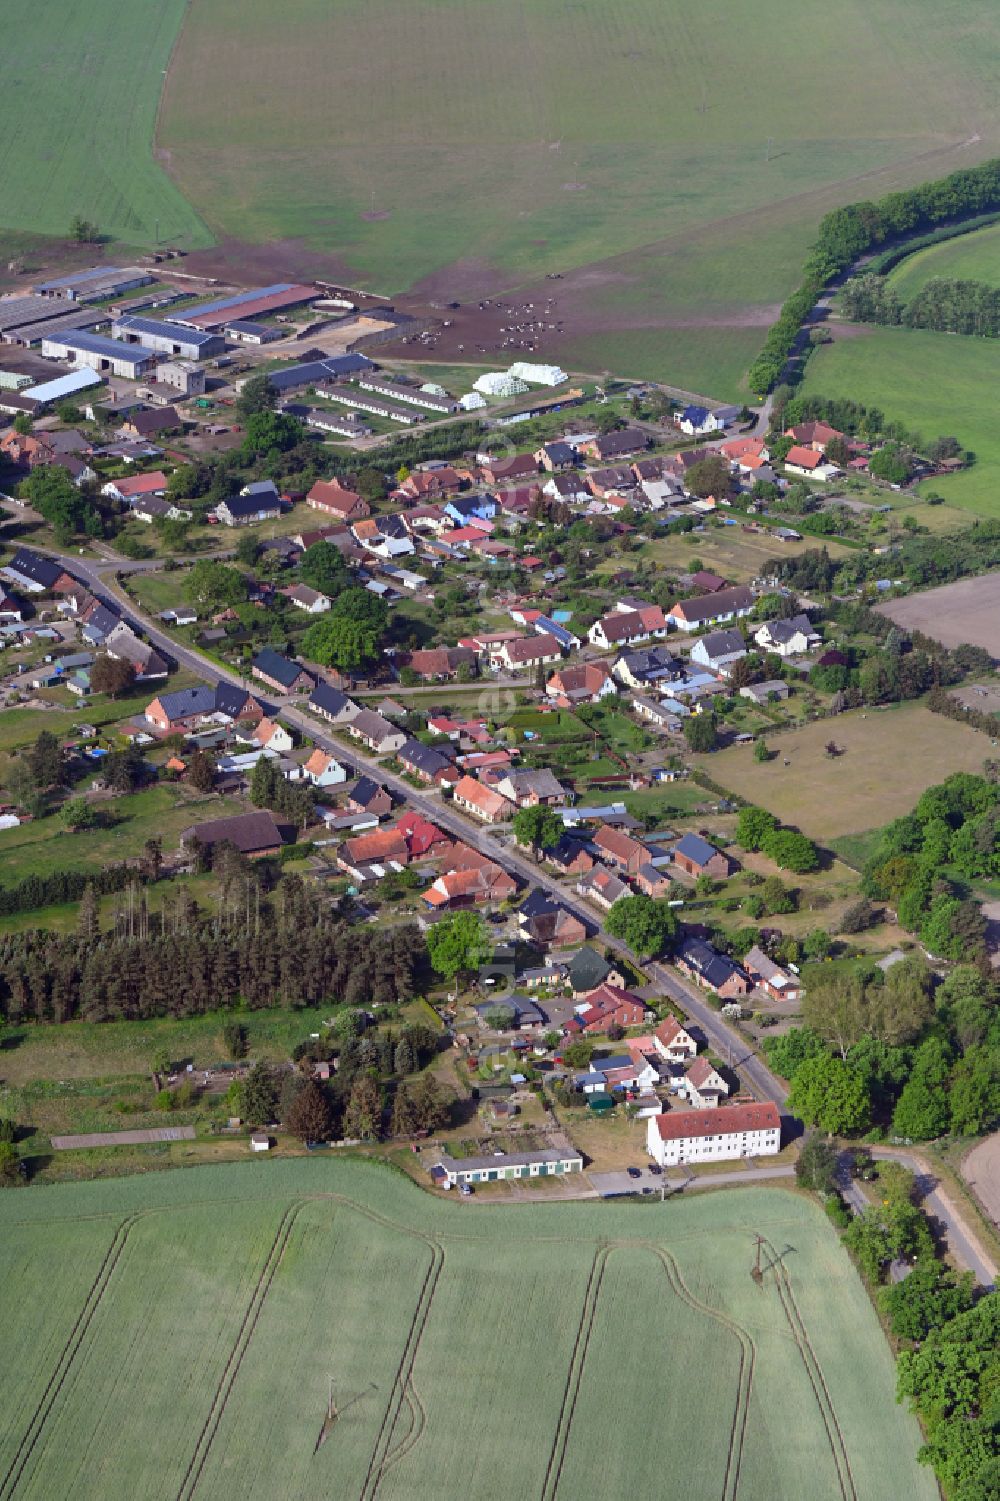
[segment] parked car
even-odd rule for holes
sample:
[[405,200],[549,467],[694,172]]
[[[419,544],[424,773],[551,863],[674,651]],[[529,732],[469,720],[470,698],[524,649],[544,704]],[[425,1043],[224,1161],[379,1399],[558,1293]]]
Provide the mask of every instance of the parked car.
[[649,1165],[648,1171],[653,1175],[658,1176],[662,1175],[662,1169],[660,1165],[655,1163]]
[[641,1178],[641,1171],[638,1167],[632,1166],[627,1167],[627,1173],[630,1178],[635,1179]]
[[473,1187],[467,1183],[460,1184],[460,1192],[462,1197],[471,1197],[473,1194]]

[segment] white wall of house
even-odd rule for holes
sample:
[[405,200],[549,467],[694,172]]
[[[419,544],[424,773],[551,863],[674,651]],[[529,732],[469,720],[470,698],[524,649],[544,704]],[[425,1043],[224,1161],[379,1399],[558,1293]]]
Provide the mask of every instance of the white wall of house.
[[654,1117],[647,1122],[647,1152],[660,1166],[671,1166],[683,1163],[713,1162],[777,1154],[780,1150],[780,1128],[708,1136],[688,1137],[665,1141],[661,1138],[657,1123],[658,1118]]

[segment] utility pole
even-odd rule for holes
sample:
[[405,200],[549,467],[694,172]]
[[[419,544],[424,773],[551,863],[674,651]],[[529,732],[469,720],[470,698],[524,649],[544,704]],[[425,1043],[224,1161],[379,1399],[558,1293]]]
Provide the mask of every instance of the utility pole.
[[771,152],[773,144],[773,137],[768,137],[766,151],[766,156],[765,160],[769,163],[771,159]]
[[758,1286],[762,1286],[763,1276],[763,1272],[761,1266],[761,1250],[763,1239],[758,1233],[755,1237],[756,1247],[756,1253],[755,1264],[751,1270],[751,1276]]

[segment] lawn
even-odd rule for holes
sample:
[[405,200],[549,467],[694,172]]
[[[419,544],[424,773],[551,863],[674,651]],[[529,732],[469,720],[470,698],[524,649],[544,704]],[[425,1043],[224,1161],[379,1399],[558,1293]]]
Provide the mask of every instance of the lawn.
[[[958,770],[981,773],[983,761],[991,754],[989,739],[971,728],[931,712],[920,703],[907,703],[882,710],[854,711],[775,735],[768,740],[774,755],[767,763],[757,763],[748,744],[694,759],[717,782],[821,842],[868,831],[908,812],[924,789]],[[824,748],[832,739],[843,754],[830,758]]]
[[[989,0],[949,1],[945,17],[931,0],[844,0],[835,9],[813,0],[791,8],[770,1],[751,10],[709,0],[694,22],[678,0],[496,0],[489,6],[466,0],[295,0],[290,14],[261,0],[201,0],[189,10],[164,94],[157,135],[175,180],[220,238],[259,243],[291,241],[303,267],[339,264],[351,283],[394,294],[411,287],[457,298],[535,282],[554,270],[567,279],[555,289],[567,324],[550,347],[569,368],[656,377],[693,390],[731,399],[777,305],[792,288],[819,218],[833,204],[922,180],[993,153],[991,47],[996,13]],[[260,90],[259,58],[267,57],[268,89]],[[837,57],[835,70],[814,67],[822,56]]]
[[890,283],[903,302],[908,302],[933,278],[972,280],[982,281],[994,286],[1000,284],[1000,223],[954,238],[916,252],[902,261],[890,274]]
[[[0,1441],[0,1462],[26,1498],[70,1494],[83,1501],[212,1495],[220,1501],[333,1494],[402,1501],[589,1495],[597,1465],[605,1488],[655,1490],[669,1468],[671,1492],[693,1498],[840,1496],[835,1453],[866,1501],[934,1501],[934,1477],[915,1462],[920,1436],[915,1420],[895,1402],[893,1360],[859,1281],[819,1207],[792,1193],[754,1188],[639,1209],[592,1202],[482,1207],[433,1199],[384,1167],[301,1158],[32,1190],[2,1196],[0,1255],[7,1292],[8,1420]],[[749,1277],[756,1232],[766,1234],[764,1286]],[[623,1341],[659,1353],[653,1362],[621,1359]],[[685,1435],[664,1453],[662,1434]]]
[[176,785],[165,783],[110,800],[105,806],[115,821],[112,826],[67,833],[55,815],[0,831],[0,864],[11,878],[22,879],[30,874],[46,875],[61,869],[83,870],[99,869],[107,864],[138,856],[149,837],[161,837],[166,855],[175,852],[181,831],[195,823],[245,811],[240,799],[192,794]]
[[922,489],[935,491],[954,505],[989,518],[1000,515],[1000,426],[996,421],[995,392],[1000,382],[1000,341],[900,328],[871,328],[819,348],[808,363],[803,392],[834,398],[848,398],[880,408],[888,418],[904,423],[927,441],[941,434],[954,434],[964,447],[974,451],[978,461],[966,471],[926,482]]
[[[72,737],[75,725],[85,723],[105,731],[112,726],[143,712],[153,696],[149,688],[118,700],[97,696],[84,708],[78,705],[66,710],[42,710],[30,708],[7,708],[0,715],[0,753],[9,752],[32,742],[43,729],[63,738]],[[195,680],[180,672],[170,680],[170,689],[187,686]]]
[[5,187],[0,215],[6,227],[57,236],[67,236],[71,219],[79,214],[96,223],[103,235],[134,245],[150,245],[157,240],[191,249],[211,243],[205,225],[154,158],[152,143],[162,83],[186,8],[185,0],[99,0],[47,0],[43,6],[28,0],[8,0],[4,8],[7,43],[0,54],[0,172]]
[[[768,532],[748,532],[740,525],[731,527],[706,525],[705,530],[679,533],[643,543],[629,556],[653,562],[659,567],[689,571],[693,560],[700,560],[703,567],[735,583],[747,582],[759,575],[770,560],[799,556],[806,551],[825,546],[833,558],[847,557],[851,550],[832,540],[805,537],[800,541],[781,542]],[[595,571],[598,575],[616,573],[621,567],[620,556],[611,556],[600,563]]]

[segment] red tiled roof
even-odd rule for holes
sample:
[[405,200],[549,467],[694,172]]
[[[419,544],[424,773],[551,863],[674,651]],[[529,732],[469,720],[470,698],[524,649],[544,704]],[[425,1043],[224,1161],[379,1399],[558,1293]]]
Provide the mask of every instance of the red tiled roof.
[[776,1105],[769,1101],[750,1105],[722,1105],[703,1111],[671,1111],[655,1118],[656,1128],[662,1140],[674,1141],[694,1137],[707,1137],[780,1128],[780,1116]]

